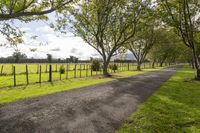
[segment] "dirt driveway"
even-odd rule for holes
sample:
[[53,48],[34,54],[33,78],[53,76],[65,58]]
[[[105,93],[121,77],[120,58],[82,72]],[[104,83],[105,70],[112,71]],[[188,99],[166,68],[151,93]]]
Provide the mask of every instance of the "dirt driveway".
[[145,74],[140,75],[107,83],[70,91],[62,92],[39,97],[20,101],[4,105],[0,105],[0,133],[108,133],[113,132],[118,129],[121,125],[130,115],[137,107],[141,103],[145,101],[156,89],[172,76],[177,69],[181,68],[181,66],[176,66],[154,72],[149,72]]

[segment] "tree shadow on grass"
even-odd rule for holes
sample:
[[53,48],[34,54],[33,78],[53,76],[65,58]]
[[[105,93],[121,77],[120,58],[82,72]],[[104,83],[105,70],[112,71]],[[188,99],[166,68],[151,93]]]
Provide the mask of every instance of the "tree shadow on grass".
[[142,132],[197,132],[200,128],[200,92],[199,85],[200,87],[200,82],[185,82],[184,79],[178,76],[175,76],[172,81],[171,79],[166,85],[162,86],[160,90],[157,92],[151,97],[148,100],[145,104],[141,105],[139,109],[134,113],[133,114],[130,119],[126,124],[130,126],[123,126],[125,127],[121,129],[123,130],[131,130],[135,132],[139,131]]

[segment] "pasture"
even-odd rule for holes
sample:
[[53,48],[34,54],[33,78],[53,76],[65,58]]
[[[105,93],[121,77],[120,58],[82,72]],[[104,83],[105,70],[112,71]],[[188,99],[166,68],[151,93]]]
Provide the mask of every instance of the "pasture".
[[[91,68],[91,64],[87,63],[83,64],[84,63],[79,64],[69,63],[70,64],[1,64],[0,67],[1,71],[0,75],[0,88],[15,86],[25,85],[38,83],[47,82],[49,81],[50,67],[50,65],[52,66],[52,71],[51,69],[52,77],[52,81],[65,80],[75,78],[91,77],[92,76],[102,75],[102,70],[98,71],[92,71]],[[118,70],[115,71],[108,68],[109,73],[121,72],[122,71],[136,70],[137,64],[135,63],[116,63],[117,67],[118,65]],[[142,69],[147,68],[151,68],[151,63],[145,63],[142,65]],[[64,66],[65,72],[66,73],[61,74],[59,70],[62,65]],[[13,69],[15,66],[15,72]],[[27,69],[26,66],[26,65],[27,65]]]

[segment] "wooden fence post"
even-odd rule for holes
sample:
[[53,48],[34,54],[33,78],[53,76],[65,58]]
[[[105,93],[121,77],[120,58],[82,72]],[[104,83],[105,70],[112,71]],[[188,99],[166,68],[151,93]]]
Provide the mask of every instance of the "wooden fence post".
[[117,72],[119,72],[119,67],[117,62],[116,66],[117,64]]
[[82,65],[80,63],[80,79],[82,76]]
[[14,88],[16,85],[16,71],[15,66],[13,66],[13,70],[14,82]]
[[128,72],[129,70],[129,62],[128,64]]
[[39,69],[39,83],[41,83],[41,78],[42,68],[40,64]]
[[49,82],[52,82],[52,65],[50,63],[49,68]]
[[115,66],[116,66],[115,62],[113,66],[114,70],[113,69],[114,73],[116,73]]
[[68,79],[68,75],[69,65],[67,63],[66,68],[66,79]]
[[75,63],[74,74],[74,78],[76,78],[76,65]]
[[[59,70],[60,77],[60,81],[62,78],[62,74]],[[61,69],[62,64],[60,67]]]
[[26,76],[27,86],[29,84],[29,80],[28,73],[28,65],[26,63]]
[[130,63],[130,70],[134,69],[133,68],[133,63]]
[[47,67],[47,63],[46,66],[46,74],[48,72]]
[[2,65],[1,68],[1,74],[3,74],[3,69],[4,65]]
[[91,72],[91,76],[93,76],[93,72],[92,67],[90,64]]
[[35,72],[39,74],[39,63],[37,66],[37,72]]
[[57,67],[57,63],[56,66],[56,72],[58,72]]
[[100,75],[103,75],[103,65],[101,63],[100,68]]
[[131,63],[131,70],[134,70],[134,63]]
[[88,77],[88,64],[86,64],[86,77]]
[[11,72],[12,70],[12,74],[14,74],[14,66],[12,64]]

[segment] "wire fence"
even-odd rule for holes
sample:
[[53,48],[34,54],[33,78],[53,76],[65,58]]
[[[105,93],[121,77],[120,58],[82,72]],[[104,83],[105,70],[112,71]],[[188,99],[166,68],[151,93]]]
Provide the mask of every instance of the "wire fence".
[[[37,83],[50,82],[61,80],[65,80],[77,78],[83,78],[102,75],[103,73],[102,69],[101,67],[99,71],[93,71],[91,68],[91,64],[87,63],[82,63],[76,64],[69,63],[65,64],[1,64],[0,69],[0,88],[15,86],[26,85],[33,84]],[[137,69],[137,64],[135,63],[112,63],[110,64],[114,64],[117,66],[117,70],[113,70],[110,68],[108,68],[108,72],[111,73],[115,73],[125,71],[132,71]],[[148,62],[149,63],[143,63],[141,66],[142,69],[146,69],[151,68],[152,63]],[[61,73],[60,70],[61,67],[64,68],[64,72]],[[155,63],[155,67],[157,67],[160,65],[157,63]]]

